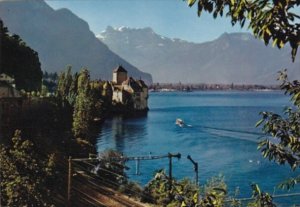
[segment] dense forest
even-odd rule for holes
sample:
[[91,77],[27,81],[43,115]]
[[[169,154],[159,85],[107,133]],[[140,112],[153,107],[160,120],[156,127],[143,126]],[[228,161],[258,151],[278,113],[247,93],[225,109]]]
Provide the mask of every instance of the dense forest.
[[3,21],[0,18],[0,36],[1,46],[0,70],[0,74],[5,73],[15,79],[16,88],[20,90],[23,89],[26,91],[35,91],[40,90],[42,81],[42,76],[41,65],[38,56],[37,52],[36,52],[26,45],[26,44],[19,36],[15,34],[11,35],[8,30],[4,25]]

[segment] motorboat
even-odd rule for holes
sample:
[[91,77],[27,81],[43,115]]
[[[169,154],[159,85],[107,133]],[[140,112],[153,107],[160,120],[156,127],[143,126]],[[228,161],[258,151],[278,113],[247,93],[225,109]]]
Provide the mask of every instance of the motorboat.
[[185,124],[183,120],[179,118],[177,118],[175,124],[181,127],[185,126]]

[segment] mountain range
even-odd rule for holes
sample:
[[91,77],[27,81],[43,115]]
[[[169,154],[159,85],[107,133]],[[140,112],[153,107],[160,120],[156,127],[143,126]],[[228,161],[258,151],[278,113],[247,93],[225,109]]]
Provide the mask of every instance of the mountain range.
[[218,38],[212,41],[203,43],[195,43],[177,39],[173,39],[159,35],[150,28],[142,28],[138,29],[125,27],[115,28],[108,26],[105,31],[96,36],[110,48],[110,49],[142,70],[146,72],[151,73],[155,82],[170,83],[180,82],[185,83],[216,83],[257,84],[277,84],[276,80],[278,75],[278,71],[287,68],[291,79],[300,79],[300,61],[298,57],[294,63],[292,62],[289,48],[278,49],[270,46],[265,46],[263,42],[254,38],[250,33],[224,33]]
[[16,1],[0,0],[0,17],[11,32],[17,34],[32,48],[37,51],[42,65],[42,69],[51,72],[62,71],[68,63],[73,66],[73,70],[77,71],[86,66],[91,72],[92,78],[98,78],[110,80],[112,75],[112,69],[120,65],[127,69],[130,75],[136,78],[142,78],[148,83],[152,82],[151,73],[155,82],[172,83],[176,82],[189,83],[214,83],[257,84],[275,84],[278,71],[284,68],[288,68],[290,79],[300,79],[300,59],[296,56],[296,61],[292,64],[289,47],[279,49],[265,46],[262,41],[256,39],[249,33],[225,33],[213,41],[202,43],[189,42],[184,40],[165,37],[156,33],[150,28],[142,28],[138,29],[125,27],[115,28],[108,26],[105,31],[95,37],[95,34],[90,31],[88,23],[78,17],[67,9],[54,10],[42,0],[30,0]]
[[47,3],[42,0],[10,1],[0,0],[0,17],[10,32],[18,35],[33,49],[38,52],[43,71],[54,72],[63,70],[66,65],[72,65],[74,71],[79,71],[82,67],[86,67],[90,70],[92,78],[99,78],[107,80],[111,80],[112,76],[112,70],[120,65],[127,69],[128,74],[136,78],[142,78],[148,83],[152,83],[152,78],[150,74],[141,71],[113,52],[104,44],[90,31],[89,26],[86,22],[78,17],[69,10],[65,9],[53,10]]

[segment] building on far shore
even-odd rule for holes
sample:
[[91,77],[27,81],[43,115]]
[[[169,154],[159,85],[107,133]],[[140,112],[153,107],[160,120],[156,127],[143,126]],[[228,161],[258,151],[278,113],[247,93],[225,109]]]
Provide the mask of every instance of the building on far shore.
[[[5,131],[7,127],[11,126],[11,123],[14,123],[19,118],[19,114],[22,108],[23,103],[23,99],[20,93],[15,87],[15,82],[14,78],[11,77],[6,74],[2,73],[1,75],[0,73],[0,131]],[[0,134],[0,139],[1,137],[1,132]]]
[[134,110],[139,111],[147,111],[148,109],[148,87],[144,82],[143,80],[136,80],[131,77],[127,77],[127,72],[122,66],[118,66],[117,68],[113,70],[112,87],[112,101],[113,105],[124,105],[133,107]]
[[6,74],[2,73],[1,75],[0,73],[0,98],[14,98],[21,97],[20,93],[15,87],[15,82],[14,78],[11,77]]

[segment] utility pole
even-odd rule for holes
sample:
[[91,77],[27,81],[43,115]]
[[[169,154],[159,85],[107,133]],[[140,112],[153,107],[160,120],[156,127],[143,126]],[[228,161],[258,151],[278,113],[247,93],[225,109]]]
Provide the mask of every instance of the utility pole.
[[198,175],[198,162],[196,162],[192,159],[190,155],[188,155],[187,158],[188,159],[191,161],[194,166],[195,176],[196,185],[199,186]]
[[180,153],[174,154],[168,153],[169,163],[169,191],[171,190],[172,182],[172,158],[175,157],[179,159],[181,158],[181,154]]
[[68,184],[67,195],[68,193],[67,197],[68,201],[67,199],[67,207],[71,207],[71,186],[72,170],[72,160],[71,155],[68,160]]

